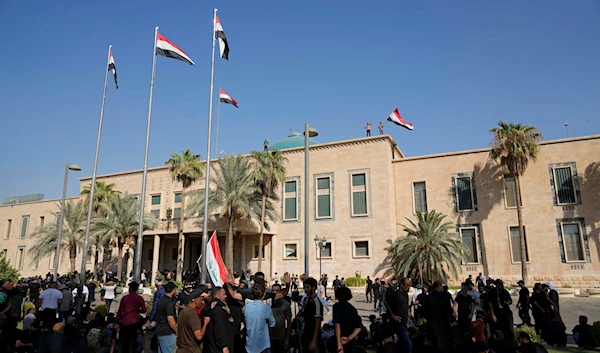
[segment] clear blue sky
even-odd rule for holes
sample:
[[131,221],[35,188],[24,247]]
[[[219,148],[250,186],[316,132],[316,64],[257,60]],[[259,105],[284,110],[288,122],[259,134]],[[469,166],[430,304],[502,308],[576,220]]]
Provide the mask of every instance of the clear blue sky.
[[154,27],[186,51],[197,64],[194,68],[175,60],[158,56],[149,166],[161,166],[172,152],[189,148],[205,157],[213,9],[216,5],[231,48],[229,63],[217,58],[215,81],[239,101],[240,109],[222,105],[220,147],[229,154],[261,149],[264,138],[273,143],[309,122],[320,131],[319,142],[363,137],[365,123],[383,121],[397,105],[404,118],[416,126],[413,132],[386,123],[386,128],[407,156],[485,147],[492,138],[487,131],[501,119],[538,126],[548,139],[565,138],[564,122],[568,122],[571,137],[600,133],[600,2],[592,0],[566,1],[335,1],[55,1],[0,1],[0,27],[4,33],[0,81],[0,171],[0,197],[42,193],[48,198],[60,197],[65,161],[80,164],[85,171],[71,174],[69,195],[77,194],[78,177],[91,176],[107,48],[112,43],[121,89],[109,82],[99,166],[99,174],[142,168]]

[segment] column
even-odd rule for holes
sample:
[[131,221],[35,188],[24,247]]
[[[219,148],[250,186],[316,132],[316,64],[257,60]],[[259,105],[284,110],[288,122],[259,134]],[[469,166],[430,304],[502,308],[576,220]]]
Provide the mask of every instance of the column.
[[270,245],[269,243],[270,248],[269,263],[271,278],[273,278],[275,272],[278,272],[278,277],[280,277],[284,273],[286,269],[283,269],[283,271],[275,271],[275,264],[274,257],[277,244],[277,238],[276,234],[273,234],[270,239]]
[[128,256],[127,267],[127,271],[126,273],[128,279],[130,274],[133,270],[134,260],[133,249],[134,248],[130,247],[127,250]]
[[177,262],[176,277],[176,281],[182,282],[183,280],[184,254],[185,256],[185,234],[181,230],[178,239],[178,255]]
[[241,260],[241,264],[240,265],[241,269],[240,273],[245,273],[245,272],[247,268],[246,255],[247,251],[246,246],[246,236],[242,235],[241,238],[241,245],[240,249],[241,257],[240,255]]
[[152,268],[150,277],[152,280],[152,286],[154,283],[156,278],[156,274],[159,269],[158,267],[159,261],[160,248],[161,240],[159,235],[155,234],[154,236],[153,253]]

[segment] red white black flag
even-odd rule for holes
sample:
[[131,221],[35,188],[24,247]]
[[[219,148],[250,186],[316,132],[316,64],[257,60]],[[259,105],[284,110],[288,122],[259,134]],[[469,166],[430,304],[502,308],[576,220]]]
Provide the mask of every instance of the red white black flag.
[[226,103],[227,104],[231,104],[238,108],[238,102],[229,95],[222,89],[220,89],[220,102]]
[[228,60],[229,48],[225,33],[224,32],[218,16],[216,16],[215,31],[215,38],[217,38],[219,42],[220,53],[220,57],[226,60]]
[[183,61],[191,65],[195,65],[191,58],[180,48],[175,44],[165,37],[158,32],[157,38],[156,49],[156,54],[158,54],[167,57],[172,58]]
[[399,112],[398,108],[396,108],[389,116],[386,120],[392,122],[409,130],[413,130],[414,128],[412,124],[404,121]]
[[108,70],[109,72],[112,71],[116,87],[118,90],[117,75],[116,68],[114,59],[112,51],[112,49],[111,48],[109,59]]

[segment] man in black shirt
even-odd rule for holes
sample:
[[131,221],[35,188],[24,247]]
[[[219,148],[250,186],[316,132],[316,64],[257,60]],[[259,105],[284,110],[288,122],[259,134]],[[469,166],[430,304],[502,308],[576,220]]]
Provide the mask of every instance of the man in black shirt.
[[374,283],[373,284],[371,289],[374,307],[372,308],[377,309],[377,305],[379,298],[380,287],[380,283],[379,278],[376,278]]
[[518,314],[521,319],[523,324],[531,325],[531,319],[529,313],[529,290],[525,285],[523,280],[519,280],[518,284],[521,289],[519,291],[519,297],[517,305],[518,309]]
[[460,333],[466,333],[469,329],[469,324],[472,319],[475,305],[472,297],[468,293],[468,287],[465,285],[463,285],[460,292],[457,295],[454,304],[454,308],[455,314],[458,319],[458,328]]
[[155,318],[156,318],[157,325],[155,330],[155,334],[157,337],[159,349],[162,353],[174,353],[174,349],[176,342],[177,323],[175,318],[176,314],[175,305],[173,301],[173,297],[175,294],[177,287],[171,281],[164,286],[165,291],[165,295],[160,298],[157,303],[156,314]]
[[225,290],[221,287],[214,287],[212,290],[212,300],[209,304],[208,318],[204,319],[209,321],[206,331],[206,339],[204,345],[204,351],[207,353],[228,353],[233,352],[234,341],[234,337],[236,333],[234,329],[234,321],[229,308],[225,301],[227,297]]
[[38,300],[40,294],[40,290],[41,286],[36,276],[28,284],[29,288],[29,293],[30,301],[34,303]]
[[301,337],[303,352],[325,353],[325,347],[321,335],[321,323],[323,319],[323,306],[316,292],[317,287],[317,283],[316,279],[309,277],[304,280],[304,288],[306,296],[302,304],[302,315],[304,319],[304,326]]
[[344,353],[354,353],[356,350],[356,341],[355,339],[361,331],[362,327],[362,321],[355,307],[350,304],[349,301],[352,297],[351,290],[346,287],[342,287],[336,293],[336,297],[339,301],[333,307],[333,321],[336,334],[337,347],[337,351],[340,352],[340,348]]
[[88,301],[92,303],[96,302],[95,301],[95,294],[96,284],[94,279],[92,278],[87,285],[88,291],[89,291],[88,296]]
[[390,322],[391,322],[395,333],[398,338],[398,343],[399,351],[408,353],[412,353],[412,343],[408,335],[407,328],[409,317],[409,305],[408,292],[412,284],[411,278],[403,278],[399,283],[398,290],[391,292],[386,300],[385,304],[387,308],[387,311],[391,318]]
[[489,302],[490,316],[492,320],[492,328],[495,330],[499,330],[503,332],[505,338],[505,342],[514,342],[514,337],[513,316],[510,307],[512,304],[512,300],[510,294],[504,287],[504,283],[501,279],[495,280],[496,287],[491,290],[489,294]]
[[370,278],[370,276],[367,276],[365,288],[366,294],[366,302],[369,303],[373,301],[373,295],[372,290],[373,282]]

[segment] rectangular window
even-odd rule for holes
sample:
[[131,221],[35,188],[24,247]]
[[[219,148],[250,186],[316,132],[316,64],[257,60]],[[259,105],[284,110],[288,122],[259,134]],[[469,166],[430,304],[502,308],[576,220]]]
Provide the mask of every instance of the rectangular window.
[[331,190],[331,177],[321,177],[317,179],[317,219],[323,219],[332,217],[331,209],[332,207]]
[[517,207],[516,188],[515,178],[512,176],[505,175],[503,179],[504,183],[505,206],[508,208],[512,208]]
[[171,248],[171,261],[177,261],[178,249],[178,248],[174,247],[176,248]]
[[44,216],[40,216],[40,228],[44,226],[45,221],[45,217]]
[[320,250],[317,247],[317,258],[321,257],[322,258],[332,258],[332,246],[331,242],[327,242],[324,247]]
[[353,217],[358,216],[368,216],[367,187],[367,182],[366,173],[351,174],[351,189],[352,215]]
[[479,263],[476,228],[460,228],[460,233],[463,243],[468,247],[469,251],[466,255],[466,260],[468,264],[472,264]]
[[151,204],[154,205],[160,205],[161,201],[161,195],[152,195],[151,200]]
[[177,219],[181,218],[181,207],[178,207],[173,210],[173,218]]
[[427,212],[426,186],[426,182],[415,182],[413,184],[414,204],[414,208],[415,212],[420,212],[424,213]]
[[456,197],[458,204],[458,211],[470,211],[474,210],[473,195],[473,186],[472,179],[469,175],[465,177],[456,177]]
[[580,223],[562,223],[563,243],[567,263],[568,262],[572,262],[585,261],[585,259],[582,236],[580,229]]
[[571,166],[562,167],[554,168],[554,182],[557,201],[558,205],[562,205],[573,204],[577,203],[573,174],[573,170]]
[[296,179],[291,181],[286,181],[285,185],[284,196],[284,214],[283,221],[298,220],[297,203],[298,194],[297,191],[297,183]]
[[297,253],[297,244],[293,243],[291,244],[285,244],[284,247],[284,259],[296,259],[298,258]]
[[174,196],[174,202],[177,203],[181,203],[182,201],[182,193],[175,193]]
[[355,257],[368,257],[369,255],[369,242],[367,241],[354,241],[354,253]]
[[16,261],[19,270],[23,270],[24,260],[25,247],[23,246],[19,246],[17,252],[17,263]]
[[54,269],[54,261],[56,253],[57,252],[53,252],[49,254],[51,255],[49,257],[48,255],[49,261],[49,269],[52,270]]
[[[510,227],[510,242],[512,261],[514,263],[521,263],[521,243],[520,236],[519,227]],[[527,246],[526,232],[524,228],[525,247],[526,255],[526,261],[529,262],[528,245]]]
[[61,212],[57,212],[55,215],[55,224],[58,225],[59,225],[61,216]]
[[155,219],[159,219],[160,215],[160,210],[151,210],[151,214]]
[[[253,248],[253,259],[258,259],[259,255],[259,245],[254,245]],[[265,249],[265,245],[263,245],[262,249],[261,258],[264,259]]]
[[22,222],[21,229],[20,238],[25,238],[27,235],[29,219],[30,219],[30,216],[23,216],[22,218]]
[[146,251],[146,261],[153,261],[154,253],[153,248],[147,248]]
[[11,230],[12,224],[12,219],[9,219],[7,223],[6,233],[5,235],[5,239],[9,239],[10,237]]

